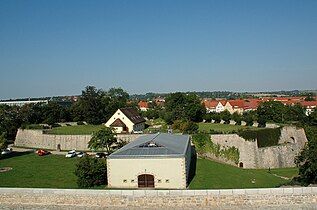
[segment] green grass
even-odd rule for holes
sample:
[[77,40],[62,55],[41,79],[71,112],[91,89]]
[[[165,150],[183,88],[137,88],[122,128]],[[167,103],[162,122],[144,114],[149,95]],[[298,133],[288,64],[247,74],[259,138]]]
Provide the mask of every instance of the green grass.
[[[24,188],[28,187],[39,188],[78,188],[76,182],[76,176],[74,175],[75,165],[79,158],[66,158],[60,155],[51,155],[40,157],[33,153],[15,153],[15,155],[4,159],[0,159],[0,167],[13,167],[11,171],[0,173],[0,187],[20,187]],[[262,169],[258,170],[254,169],[243,169],[205,159],[197,159],[196,175],[188,188],[193,189],[221,189],[236,188],[277,187],[290,181],[274,176],[273,173],[282,176],[291,178],[297,175],[299,171],[295,168],[277,169],[272,169],[270,174],[267,170]],[[94,189],[104,189],[104,186],[99,186]],[[255,185],[250,181],[255,180]]]
[[89,135],[96,131],[97,131],[105,127],[104,125],[77,125],[75,126],[69,126],[57,127],[47,131],[47,134],[64,135]]
[[[261,170],[253,169],[243,169],[232,166],[219,163],[206,159],[197,159],[196,174],[189,186],[190,189],[222,189],[245,188],[264,188],[277,187],[290,181],[277,177],[270,173],[266,170],[260,169]],[[270,171],[275,173],[281,175],[292,177],[297,175],[297,169],[291,168],[284,169],[275,169]],[[253,179],[256,183],[251,183]]]
[[34,153],[13,153],[12,155],[16,154],[16,156],[12,156],[4,159],[0,159],[0,167],[11,167],[12,170],[5,172],[0,173],[0,187],[21,187],[44,188],[77,188],[76,180],[76,176],[74,175],[75,165],[78,160],[77,158],[65,158],[65,156],[59,155],[38,156]]
[[224,133],[228,132],[237,131],[243,129],[259,129],[255,127],[251,127],[239,125],[224,124],[216,123],[202,123],[202,122],[198,124],[199,126],[199,131],[204,132],[210,132],[208,131],[212,130],[220,132],[224,132]]

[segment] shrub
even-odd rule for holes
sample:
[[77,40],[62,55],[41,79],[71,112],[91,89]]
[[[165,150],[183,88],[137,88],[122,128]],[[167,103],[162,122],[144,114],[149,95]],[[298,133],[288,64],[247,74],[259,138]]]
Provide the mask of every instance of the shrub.
[[82,158],[81,158],[77,164],[76,165],[75,174],[77,177],[77,181],[78,187],[83,188],[88,188],[96,186],[105,185],[107,184],[107,172],[106,161],[103,159],[92,158],[87,156]]
[[281,133],[281,128],[266,128],[268,129],[252,130],[240,130],[238,131],[238,135],[243,138],[250,141],[255,140],[257,140],[257,143],[258,147],[265,147],[274,146],[278,145],[278,143]]

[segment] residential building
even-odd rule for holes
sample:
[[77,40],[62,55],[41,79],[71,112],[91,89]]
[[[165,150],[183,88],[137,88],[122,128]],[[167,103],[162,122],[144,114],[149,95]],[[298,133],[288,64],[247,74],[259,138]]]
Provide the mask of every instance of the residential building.
[[139,101],[138,106],[141,111],[147,111],[149,108],[149,103],[146,101]]
[[135,108],[129,107],[127,108],[122,108],[117,110],[110,119],[106,122],[105,126],[113,128],[116,133],[142,133],[145,127],[145,120],[138,112]]

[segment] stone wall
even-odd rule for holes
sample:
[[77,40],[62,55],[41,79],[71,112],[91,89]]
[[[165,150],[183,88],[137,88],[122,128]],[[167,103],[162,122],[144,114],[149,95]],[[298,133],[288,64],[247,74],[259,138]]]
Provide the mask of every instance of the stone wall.
[[[211,140],[216,143],[224,147],[231,147],[233,146],[239,149],[240,156],[239,157],[239,163],[242,163],[243,168],[271,168],[294,167],[294,159],[298,153],[302,150],[306,143],[307,139],[305,134],[304,129],[291,126],[287,126],[282,128],[278,146],[258,148],[257,141],[248,141],[240,137],[236,134],[215,135],[211,135]],[[226,161],[222,158],[218,158],[219,161],[231,164],[233,163],[230,161]]]
[[108,208],[137,209],[171,209],[193,209],[255,209],[315,209],[317,205],[317,187],[301,188],[275,188],[253,189],[204,190],[94,190],[72,189],[32,189],[10,188],[0,188],[0,208],[17,209],[79,209],[85,209],[89,208],[100,209]]
[[[43,134],[43,130],[35,130],[19,129],[17,133],[15,142],[15,146],[33,148],[38,148],[56,150],[59,143],[61,150],[70,150],[74,149],[79,150],[89,150],[87,146],[91,138],[91,135],[59,135]],[[121,135],[117,135],[118,139],[130,142],[142,135],[138,134],[123,134]]]

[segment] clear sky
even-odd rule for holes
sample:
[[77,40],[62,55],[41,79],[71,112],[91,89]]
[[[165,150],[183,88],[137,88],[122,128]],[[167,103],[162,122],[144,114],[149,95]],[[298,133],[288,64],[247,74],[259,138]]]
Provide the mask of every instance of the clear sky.
[[317,1],[299,0],[248,0],[199,0],[195,1],[175,0],[120,0],[106,1],[88,0],[84,1],[76,0],[0,0],[0,99],[9,98],[80,94],[82,89],[89,84],[100,88],[121,87],[131,93],[186,91],[208,91],[219,90],[242,91],[259,91],[305,89],[317,89]]

